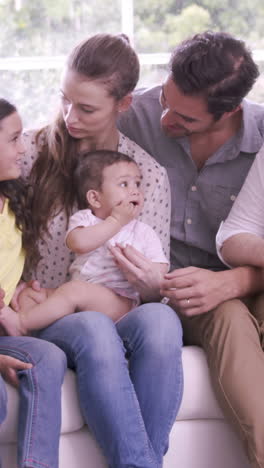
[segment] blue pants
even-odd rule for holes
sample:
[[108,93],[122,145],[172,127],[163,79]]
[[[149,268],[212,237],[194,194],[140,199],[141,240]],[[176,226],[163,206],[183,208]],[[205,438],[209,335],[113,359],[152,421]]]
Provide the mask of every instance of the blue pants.
[[[23,468],[29,467],[38,468],[58,468],[58,451],[61,417],[61,387],[67,364],[65,354],[55,345],[33,337],[4,337],[0,336],[0,354],[9,355],[22,361],[32,363],[33,367],[28,370],[18,371],[20,404],[19,405],[18,442],[18,467]],[[1,378],[0,383],[0,422],[4,419],[6,411],[6,399],[5,384]]]
[[6,391],[5,384],[0,374],[0,424],[3,422],[6,416],[7,397]]
[[80,404],[86,421],[106,457],[111,468],[157,468],[162,466],[163,456],[168,447],[168,436],[181,402],[183,387],[183,380],[181,356],[182,340],[182,328],[176,313],[168,306],[157,303],[150,303],[138,307],[130,312],[115,325],[107,316],[97,312],[81,312],[63,318],[41,332],[39,336],[56,344],[67,354],[68,366],[75,370],[77,374]]

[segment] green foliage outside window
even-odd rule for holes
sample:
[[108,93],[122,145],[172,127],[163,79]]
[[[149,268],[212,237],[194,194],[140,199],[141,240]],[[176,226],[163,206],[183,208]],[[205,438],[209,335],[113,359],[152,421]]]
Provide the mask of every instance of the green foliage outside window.
[[[49,56],[66,55],[79,40],[98,32],[116,33],[121,31],[121,0],[0,0],[0,58],[14,57]],[[189,36],[207,29],[227,31],[245,40],[252,49],[264,49],[264,0],[134,0],[134,45],[138,53],[149,53],[170,52],[177,43]],[[45,70],[0,70],[0,95],[13,101],[21,110],[26,125],[40,122],[51,116],[58,95],[60,68]],[[161,82],[166,73],[166,66],[150,65],[142,67],[140,83],[146,86]],[[256,88],[251,92],[251,97],[260,102],[264,101],[263,77],[261,77]],[[264,62],[264,57],[259,63],[262,70]]]

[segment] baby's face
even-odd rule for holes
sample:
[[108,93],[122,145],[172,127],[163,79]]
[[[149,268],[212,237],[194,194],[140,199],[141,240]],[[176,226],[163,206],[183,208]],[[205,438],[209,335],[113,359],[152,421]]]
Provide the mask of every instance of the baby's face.
[[122,201],[126,200],[142,208],[143,204],[143,192],[141,186],[141,175],[138,166],[132,162],[121,161],[105,168],[103,172],[103,181],[102,188],[100,192],[100,198],[102,210],[100,217],[104,218],[110,215],[112,209]]

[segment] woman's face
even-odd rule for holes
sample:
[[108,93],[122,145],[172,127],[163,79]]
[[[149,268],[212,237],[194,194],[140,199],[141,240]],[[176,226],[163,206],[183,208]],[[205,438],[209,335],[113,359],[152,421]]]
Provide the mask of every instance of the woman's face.
[[64,120],[68,131],[71,136],[78,139],[93,139],[101,136],[113,128],[115,129],[117,112],[119,111],[120,101],[109,95],[109,91],[105,85],[97,81],[90,80],[83,76],[71,70],[66,69],[63,74],[61,84],[61,106]]
[[21,119],[17,112],[15,112],[0,121],[0,180],[11,180],[19,177],[21,173],[21,156],[24,154],[25,150],[22,133],[22,124]]

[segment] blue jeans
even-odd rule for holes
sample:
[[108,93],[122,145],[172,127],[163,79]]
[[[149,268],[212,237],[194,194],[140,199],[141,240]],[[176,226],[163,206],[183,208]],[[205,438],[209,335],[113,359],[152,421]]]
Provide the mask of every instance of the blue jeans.
[[20,404],[19,405],[18,440],[18,466],[21,468],[26,468],[30,467],[35,468],[58,468],[58,451],[60,431],[61,415],[61,386],[66,369],[66,357],[64,353],[54,345],[33,337],[16,337],[0,336],[0,353],[11,356],[25,362],[29,362],[33,364],[32,368],[28,370],[18,371]]
[[68,358],[68,364],[77,374],[80,404],[86,421],[106,456],[110,467],[115,468],[157,468],[162,466],[163,456],[168,447],[168,436],[181,402],[183,387],[183,380],[181,356],[182,340],[182,328],[176,313],[168,306],[156,302],[139,306],[130,312],[115,325],[107,316],[97,312],[80,312],[61,319],[40,333],[41,338],[51,341],[63,349]]
[[[5,384],[0,374],[0,424],[3,422],[6,416],[7,406],[7,396],[6,391]],[[0,461],[0,465],[1,467],[1,463]]]

